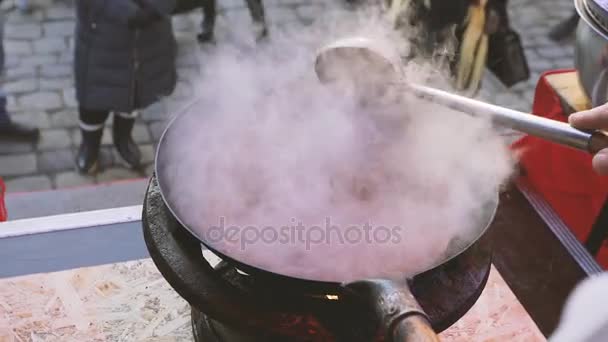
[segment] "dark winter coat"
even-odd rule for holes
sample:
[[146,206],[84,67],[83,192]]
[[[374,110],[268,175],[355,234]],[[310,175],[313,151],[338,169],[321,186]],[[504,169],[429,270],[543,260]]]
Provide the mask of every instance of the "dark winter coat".
[[[92,110],[103,110],[125,112],[141,109],[172,93],[177,81],[175,61],[176,55],[176,45],[170,15],[175,5],[175,0],[87,0],[76,1],[77,19],[75,33],[75,53],[74,64],[76,96],[81,108]],[[134,20],[142,16],[140,3],[158,15],[145,25],[141,25],[141,20]]]

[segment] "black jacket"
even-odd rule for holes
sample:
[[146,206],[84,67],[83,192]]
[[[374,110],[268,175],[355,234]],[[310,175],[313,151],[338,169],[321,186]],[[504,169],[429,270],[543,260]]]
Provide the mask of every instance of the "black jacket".
[[126,112],[144,108],[161,98],[172,93],[176,84],[176,45],[170,15],[175,5],[175,0],[88,0],[76,2],[77,18],[75,32],[75,50],[74,67],[76,96],[80,106],[89,110],[102,110]]

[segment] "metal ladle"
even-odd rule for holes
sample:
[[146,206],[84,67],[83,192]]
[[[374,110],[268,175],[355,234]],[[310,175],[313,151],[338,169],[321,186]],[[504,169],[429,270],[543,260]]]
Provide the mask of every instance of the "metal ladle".
[[[353,73],[353,77],[364,79],[371,76],[375,80],[382,79],[387,83],[397,84],[419,96],[433,102],[464,113],[477,116],[489,115],[491,119],[495,124],[566,146],[594,154],[608,147],[608,135],[600,130],[585,131],[574,128],[566,123],[487,103],[426,86],[404,82],[400,56],[392,49],[376,44],[373,40],[362,37],[355,37],[338,41],[321,49],[316,56],[315,69],[318,78],[324,83],[328,83],[349,73]],[[363,65],[364,69],[356,69]]]

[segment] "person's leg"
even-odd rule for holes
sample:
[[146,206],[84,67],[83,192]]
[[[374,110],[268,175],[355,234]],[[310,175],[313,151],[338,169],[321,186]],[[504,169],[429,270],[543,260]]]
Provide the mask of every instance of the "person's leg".
[[129,167],[133,168],[137,168],[141,166],[141,152],[132,137],[132,133],[136,117],[137,117],[139,112],[135,111],[132,113],[128,113],[114,112],[113,137],[114,144],[119,154]]
[[[0,88],[0,138],[16,139],[37,140],[39,136],[39,132],[37,128],[17,123],[10,119],[7,108],[7,98],[5,93]],[[0,71],[4,71],[5,54],[3,42],[4,32],[4,17],[3,13],[0,13]]]
[[0,126],[9,124],[11,121],[6,108],[7,104],[7,99],[5,94],[1,89],[0,92]]
[[203,20],[201,24],[202,31],[197,37],[200,43],[204,43],[213,41],[215,24],[217,12],[216,11],[217,5],[216,0],[202,0]]
[[76,159],[76,166],[80,173],[87,173],[96,171],[98,164],[99,151],[105,122],[109,115],[109,111],[98,111],[79,108],[80,128],[82,140],[78,152]]
[[268,32],[266,23],[265,18],[265,13],[263,5],[262,0],[246,0],[247,5],[249,9],[250,14],[253,20],[256,37],[258,40],[263,38],[267,36]]

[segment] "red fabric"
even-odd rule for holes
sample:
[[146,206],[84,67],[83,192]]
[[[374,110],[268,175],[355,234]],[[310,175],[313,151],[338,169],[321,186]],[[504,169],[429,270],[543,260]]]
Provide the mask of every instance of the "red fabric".
[[1,177],[0,180],[0,222],[8,220],[7,219],[7,214],[5,206],[4,197],[6,189],[5,185]]
[[[553,208],[581,242],[585,241],[607,197],[608,191],[608,177],[598,176],[592,169],[591,162],[592,156],[587,153],[545,141],[536,137],[525,136],[514,143],[512,147],[521,151],[520,162],[525,171],[525,177],[535,189]],[[559,98],[546,80],[546,76],[558,73],[571,72],[575,70],[555,70],[542,75],[537,84],[533,107],[533,114],[567,123],[567,118],[563,112]],[[598,256],[598,261],[603,267],[608,268],[608,249],[604,245]]]

